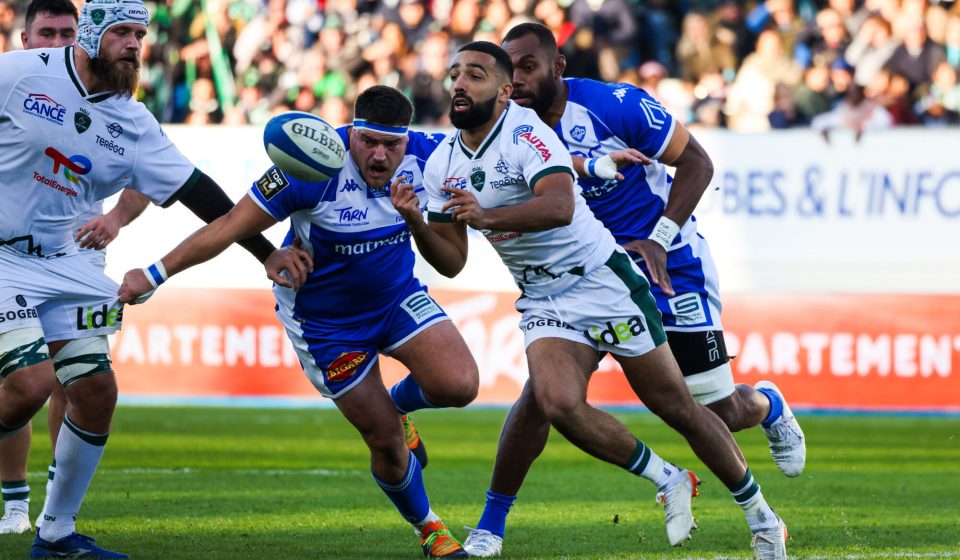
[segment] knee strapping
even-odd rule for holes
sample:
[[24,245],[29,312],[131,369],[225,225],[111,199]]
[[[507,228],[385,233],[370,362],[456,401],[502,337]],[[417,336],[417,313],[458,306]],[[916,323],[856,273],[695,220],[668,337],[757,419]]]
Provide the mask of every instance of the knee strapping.
[[110,358],[109,345],[106,336],[97,336],[81,339],[71,340],[54,356],[54,367],[60,383],[65,387],[78,380],[83,378],[112,372],[112,363]]
[[50,358],[48,347],[44,341],[42,329],[35,327],[28,327],[0,334],[0,379],[19,369],[40,363]]

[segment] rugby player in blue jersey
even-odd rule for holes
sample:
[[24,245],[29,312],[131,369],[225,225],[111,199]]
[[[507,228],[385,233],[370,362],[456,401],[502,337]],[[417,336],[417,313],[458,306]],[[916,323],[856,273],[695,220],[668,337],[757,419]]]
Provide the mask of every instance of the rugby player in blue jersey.
[[[357,96],[353,125],[337,129],[349,153],[343,169],[328,181],[313,183],[290,179],[275,167],[269,168],[231,212],[198,231],[150,268],[128,271],[121,286],[120,300],[127,303],[157,287],[166,277],[213,258],[235,241],[263,231],[279,221],[292,218],[287,244],[298,238],[312,258],[289,272],[291,286],[274,286],[278,316],[298,354],[305,373],[320,393],[332,400],[370,448],[372,477],[420,536],[424,554],[432,558],[459,558],[467,555],[430,507],[424,486],[420,463],[407,445],[400,414],[427,407],[465,406],[476,397],[479,381],[477,366],[460,334],[413,273],[414,259],[408,226],[390,203],[391,181],[412,185],[422,198],[421,208],[427,207],[422,185],[424,163],[443,137],[408,131],[414,107],[397,89],[375,85]],[[413,372],[388,392],[382,381],[377,355],[381,352],[399,360]]]
[[[712,178],[712,162],[696,140],[644,90],[624,84],[608,84],[586,79],[562,78],[566,63],[551,32],[541,24],[527,23],[513,27],[502,42],[514,65],[512,100],[533,110],[557,133],[573,156],[583,194],[595,216],[611,231],[618,242],[631,252],[652,283],[651,290],[656,299],[670,346],[694,398],[722,418],[732,432],[761,424],[769,440],[774,461],[786,476],[799,476],[805,462],[805,445],[802,431],[778,389],[771,382],[735,386],[723,339],[717,274],[705,240],[698,234],[692,213]],[[464,545],[471,555],[492,556],[500,553],[506,517],[528,471],[546,443],[550,425],[534,401],[533,393],[527,386],[505,422],[484,513]],[[743,503],[754,538],[754,548],[757,558],[778,558],[786,554],[778,519],[756,515]],[[665,163],[677,168],[674,178],[669,175]]]

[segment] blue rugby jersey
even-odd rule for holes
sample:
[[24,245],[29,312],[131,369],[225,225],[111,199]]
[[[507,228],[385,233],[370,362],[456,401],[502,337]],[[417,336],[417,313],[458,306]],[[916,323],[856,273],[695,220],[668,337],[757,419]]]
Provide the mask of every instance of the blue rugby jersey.
[[[314,183],[288,178],[273,166],[250,188],[249,195],[262,208],[279,221],[291,216],[291,227],[284,244],[290,244],[296,235],[301,238],[314,260],[314,269],[304,286],[296,293],[293,307],[295,319],[305,318],[311,321],[359,323],[382,313],[397,303],[397,298],[411,282],[418,282],[413,273],[415,257],[411,247],[409,228],[390,202],[389,186],[379,189],[368,188],[349,152],[345,164],[338,175],[326,181]],[[405,182],[413,184],[422,208],[426,209],[426,196],[422,185],[424,164],[444,136],[437,134],[431,135],[410,131],[404,158],[393,177],[404,176]],[[276,297],[289,300],[291,290],[275,286]],[[348,127],[340,127],[337,132],[349,149]]]
[[[654,159],[660,157],[671,139],[676,124],[672,116],[644,90],[622,83],[608,84],[588,79],[566,78],[568,99],[562,118],[554,130],[567,146],[572,155],[590,158],[599,157],[614,151],[633,148]],[[631,165],[620,170],[625,179],[620,182],[595,178],[578,178],[582,193],[595,216],[612,232],[618,243],[647,238],[665,209],[672,182],[665,165],[656,160],[651,166]],[[691,217],[682,227],[670,250],[686,245],[696,232],[695,219]]]

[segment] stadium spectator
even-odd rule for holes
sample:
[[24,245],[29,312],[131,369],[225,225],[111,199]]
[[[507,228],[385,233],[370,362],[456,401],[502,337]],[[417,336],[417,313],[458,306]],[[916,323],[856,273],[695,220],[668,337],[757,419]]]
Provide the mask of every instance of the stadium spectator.
[[877,100],[864,97],[864,87],[853,84],[846,95],[836,108],[813,118],[811,122],[811,128],[820,133],[829,143],[831,132],[835,130],[846,130],[853,131],[858,142],[865,131],[888,128],[894,124],[891,116]]
[[893,53],[900,46],[900,40],[893,36],[891,24],[881,16],[871,15],[865,21],[844,53],[845,60],[855,67],[854,79],[856,83],[862,86],[866,86],[870,84],[878,71],[882,69]]
[[796,89],[794,95],[794,102],[797,109],[808,121],[817,115],[828,111],[834,107],[834,97],[831,87],[831,78],[830,69],[822,64],[815,64],[804,71],[803,80]]
[[808,126],[810,122],[809,118],[797,109],[794,99],[793,87],[783,83],[775,85],[774,102],[774,110],[768,115],[771,129],[784,129],[804,126]]
[[738,63],[735,54],[729,43],[723,42],[711,28],[710,24],[706,17],[702,14],[694,12],[687,15],[683,23],[683,32],[677,46],[677,59],[680,69],[680,77],[696,84],[705,73],[719,73],[723,75],[734,75]]
[[944,47],[933,42],[927,35],[926,28],[922,16],[910,13],[900,14],[894,24],[894,29],[902,44],[895,49],[885,66],[892,72],[905,76],[910,82],[912,88],[930,82],[935,67],[942,61],[946,59],[946,55]]
[[782,83],[793,86],[799,81],[802,71],[795,61],[787,54],[782,41],[782,34],[772,28],[761,32],[757,40],[757,48],[743,63],[728,93],[725,110],[728,120],[728,126],[733,130],[744,132],[764,131],[769,129],[768,115],[773,109],[774,88],[776,83]]

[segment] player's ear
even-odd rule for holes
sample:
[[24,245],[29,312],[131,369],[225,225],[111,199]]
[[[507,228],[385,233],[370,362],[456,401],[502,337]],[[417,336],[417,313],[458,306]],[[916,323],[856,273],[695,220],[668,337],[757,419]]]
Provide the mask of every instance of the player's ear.
[[513,87],[512,82],[508,81],[501,84],[499,88],[498,96],[499,100],[505,102],[511,98],[512,96]]
[[554,74],[554,79],[560,79],[563,75],[565,70],[566,64],[566,60],[563,54],[558,53],[554,60],[553,68]]

